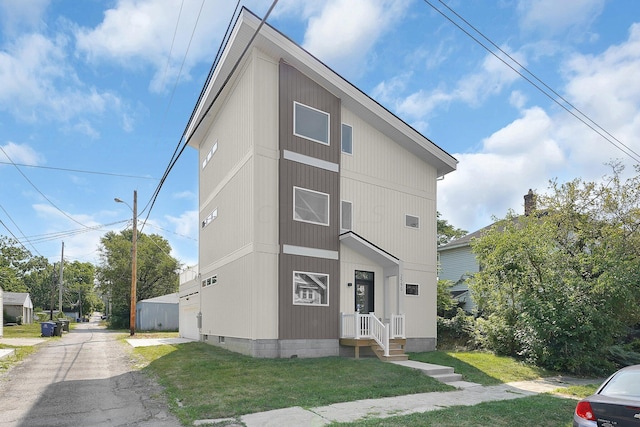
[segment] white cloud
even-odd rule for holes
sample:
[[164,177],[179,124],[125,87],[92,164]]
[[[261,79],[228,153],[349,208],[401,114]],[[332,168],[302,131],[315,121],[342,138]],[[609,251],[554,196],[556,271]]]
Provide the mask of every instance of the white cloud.
[[[0,161],[5,162],[11,162],[19,164],[25,164],[34,166],[43,164],[45,162],[43,156],[38,153],[29,146],[25,144],[17,144],[13,142],[8,142],[6,145],[2,146],[2,150],[0,150]],[[7,159],[6,155],[8,155],[11,160]]]
[[[557,178],[562,182],[579,177],[586,181],[597,181],[611,170],[604,164],[619,158],[629,166],[636,163],[583,123],[562,109],[554,107],[547,112],[540,107],[531,107],[521,112],[521,117],[508,124],[484,140],[480,152],[453,155],[459,160],[459,168],[439,183],[438,209],[449,222],[472,232],[492,222],[491,216],[503,217],[509,208],[522,213],[523,195],[531,188],[540,192],[546,191],[550,179]],[[640,83],[637,78],[640,73],[640,23],[631,27],[628,40],[610,48],[598,55],[576,54],[568,59],[564,67],[566,82],[564,97],[628,147],[640,153]],[[519,100],[513,105],[524,105]]]
[[199,214],[197,210],[191,211],[185,211],[178,217],[168,215],[165,217],[174,227],[176,234],[192,239],[197,239],[198,236]]
[[568,1],[546,0],[520,0],[517,8],[520,15],[520,19],[522,28],[527,31],[534,31],[547,36],[553,36],[568,30],[576,32],[584,32],[602,11],[606,0],[582,0],[578,1],[572,0]]
[[304,48],[330,66],[346,75],[359,75],[366,67],[367,58],[378,39],[383,36],[404,13],[410,3],[402,0],[331,0],[324,3],[324,8],[310,17],[303,44]]
[[23,29],[33,30],[44,26],[43,16],[49,6],[50,0],[29,0],[28,5],[25,5],[25,2],[12,0],[0,0],[0,29],[6,35],[11,35]]
[[122,107],[119,98],[114,94],[107,92],[101,92],[94,88],[87,88],[79,80],[74,70],[69,63],[66,52],[67,40],[62,34],[50,40],[43,35],[34,33],[20,37],[0,51],[0,109],[10,113],[22,122],[34,122],[38,120],[46,120],[67,122],[75,117],[91,114],[101,114],[108,110],[118,110]]
[[179,75],[182,81],[191,79],[190,70],[196,64],[202,61],[212,62],[223,30],[227,25],[233,6],[232,2],[182,2],[178,0],[119,0],[115,6],[105,12],[103,21],[94,28],[78,28],[75,33],[78,50],[92,62],[98,63],[115,61],[121,65],[134,69],[140,66],[150,66],[154,73],[150,86],[151,91],[161,92],[174,85]]

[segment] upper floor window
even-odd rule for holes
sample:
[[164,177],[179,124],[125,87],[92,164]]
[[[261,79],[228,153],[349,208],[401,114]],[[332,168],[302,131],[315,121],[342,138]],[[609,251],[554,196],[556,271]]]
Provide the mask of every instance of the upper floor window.
[[329,134],[329,130],[330,118],[328,113],[321,111],[294,101],[294,118],[293,116],[294,128],[293,130],[295,135],[320,143],[330,145]]
[[294,187],[294,209],[293,216],[294,220],[329,226],[329,195],[324,193],[297,187]]
[[352,203],[348,201],[341,201],[341,229],[347,231],[352,230]]
[[202,287],[205,287],[217,284],[217,275],[213,275],[213,276],[203,279],[202,278],[201,284],[202,282]]
[[405,214],[405,226],[411,228],[419,229],[420,228],[419,223],[419,217],[407,214],[406,216]]
[[213,155],[217,150],[218,146],[218,142],[216,139],[216,141],[208,153],[203,161],[202,165],[202,169],[206,168],[205,167],[211,159]]
[[214,220],[216,219],[218,215],[218,211],[216,207],[202,222],[202,228],[206,227],[208,225]]
[[353,154],[353,143],[352,139],[353,135],[353,130],[352,126],[343,123],[341,127],[341,149],[343,153]]

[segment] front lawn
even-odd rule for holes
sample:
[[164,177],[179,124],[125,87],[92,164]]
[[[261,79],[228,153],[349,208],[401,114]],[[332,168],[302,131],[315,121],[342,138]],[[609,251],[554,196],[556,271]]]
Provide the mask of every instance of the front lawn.
[[410,358],[413,360],[453,367],[455,372],[463,375],[463,380],[484,385],[495,385],[509,382],[533,380],[539,378],[557,375],[557,373],[523,363],[513,358],[504,356],[497,356],[491,353],[477,352],[433,351],[435,352],[415,353],[410,354]]
[[426,392],[454,390],[452,388],[416,371],[374,359],[354,359],[334,357],[311,359],[259,359],[232,353],[204,343],[190,343],[186,344],[135,348],[134,353],[147,360],[148,365],[144,368],[156,375],[166,389],[173,412],[187,425],[198,419],[210,419],[239,416],[245,414],[295,406],[307,407],[322,406],[340,402]]

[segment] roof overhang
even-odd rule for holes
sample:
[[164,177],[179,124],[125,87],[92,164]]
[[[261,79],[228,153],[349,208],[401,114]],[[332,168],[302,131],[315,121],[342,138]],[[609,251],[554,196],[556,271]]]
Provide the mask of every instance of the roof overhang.
[[382,249],[353,232],[350,231],[339,235],[340,242],[354,251],[371,260],[385,269],[383,270],[396,269],[400,266],[400,260]]
[[[300,46],[265,22],[251,45],[277,60],[282,59],[319,84],[341,100],[342,105],[361,117],[372,126],[407,150],[434,167],[439,177],[455,170],[457,163],[456,159],[374,100],[332,70]],[[197,149],[204,135],[232,84],[225,83],[237,77],[237,70],[241,69],[250,56],[242,54],[262,22],[257,16],[244,8],[240,13],[210,80],[204,89],[191,119],[187,127],[186,137],[189,145]],[[242,57],[238,65],[234,70],[236,62]],[[201,120],[203,125],[197,125]]]

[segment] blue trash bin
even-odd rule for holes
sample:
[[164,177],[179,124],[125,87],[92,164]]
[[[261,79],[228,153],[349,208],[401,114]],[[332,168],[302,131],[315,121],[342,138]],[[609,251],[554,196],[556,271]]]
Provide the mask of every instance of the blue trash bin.
[[56,325],[54,322],[42,322],[41,325],[41,335],[44,337],[49,337],[53,336],[54,332],[54,329]]

